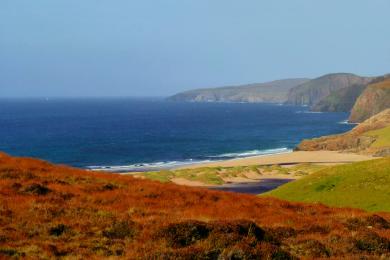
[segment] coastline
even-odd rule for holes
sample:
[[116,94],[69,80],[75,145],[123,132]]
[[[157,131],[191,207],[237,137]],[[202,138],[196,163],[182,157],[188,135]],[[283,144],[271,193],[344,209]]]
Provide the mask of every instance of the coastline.
[[209,167],[231,167],[246,166],[257,165],[264,166],[275,165],[288,166],[306,163],[325,165],[332,165],[350,163],[374,159],[378,158],[368,155],[363,155],[352,153],[346,153],[335,151],[293,151],[293,152],[265,155],[256,156],[241,158],[217,161],[213,162],[192,164],[176,168],[174,169],[189,169]]
[[[309,168],[316,170],[323,169],[329,166],[352,163],[362,161],[377,159],[377,157],[352,153],[345,153],[334,151],[294,151],[294,152],[255,156],[249,157],[194,164],[175,168],[169,171],[187,172],[191,175],[196,175],[200,172],[208,172],[208,170],[202,168],[209,168],[215,170],[214,174],[218,176],[223,180],[223,184],[217,185],[190,178],[186,178],[182,175],[178,175],[169,179],[170,182],[180,185],[195,187],[201,187],[209,189],[235,192],[253,194],[260,194],[276,188],[281,185],[301,178],[314,171]],[[240,176],[231,176],[228,172],[228,168],[236,168],[242,167]],[[126,174],[139,178],[145,178],[142,172],[131,172]],[[247,170],[251,167],[255,167],[256,170]]]

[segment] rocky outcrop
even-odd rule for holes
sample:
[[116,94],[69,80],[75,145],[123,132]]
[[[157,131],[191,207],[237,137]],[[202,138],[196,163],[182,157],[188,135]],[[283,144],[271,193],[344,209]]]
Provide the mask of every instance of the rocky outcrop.
[[291,79],[279,80],[266,83],[253,84],[247,85],[226,87],[202,89],[192,90],[180,93],[177,94],[168,98],[168,100],[176,101],[195,102],[237,102],[260,103],[283,103],[287,100],[287,96],[290,89],[308,81],[308,79]]
[[343,134],[328,136],[303,141],[297,146],[296,150],[309,151],[323,150],[338,151],[356,152],[365,154],[380,155],[386,154],[390,147],[373,147],[372,145],[376,140],[377,137],[366,134],[370,131],[384,128],[390,126],[390,109],[387,109],[363,122],[347,133]]
[[350,122],[357,123],[361,122],[369,118],[390,107],[390,77],[386,77],[372,84],[370,84],[357,100],[354,106],[353,106],[349,120]]
[[[373,78],[361,77],[353,74],[341,73],[336,74],[330,74],[311,80],[291,89],[288,96],[287,104],[305,106],[309,106],[317,110],[326,110],[333,111],[344,110],[350,106],[350,103],[354,103],[353,98],[358,96],[359,92],[363,86],[367,85]],[[338,105],[340,101],[344,102],[343,99],[348,99],[348,104]],[[344,98],[339,97],[340,93]],[[329,100],[325,100],[328,96]],[[352,89],[350,90],[344,90],[346,89]]]

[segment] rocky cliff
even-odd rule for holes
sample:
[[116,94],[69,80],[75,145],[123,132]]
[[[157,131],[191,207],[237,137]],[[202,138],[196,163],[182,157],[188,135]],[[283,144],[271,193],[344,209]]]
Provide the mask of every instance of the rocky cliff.
[[338,111],[347,109],[348,107],[352,107],[351,103],[353,104],[356,98],[360,93],[363,87],[370,82],[371,78],[357,76],[357,75],[345,73],[339,73],[335,74],[330,74],[311,80],[291,89],[289,92],[288,97],[287,104],[296,105],[304,105],[311,106],[313,110],[322,111]]
[[287,100],[287,96],[290,89],[308,81],[308,79],[299,78],[297,79],[290,79],[280,80],[264,83],[246,85],[226,87],[191,90],[177,94],[168,98],[168,100],[176,101],[197,102],[238,102],[261,103],[283,103]]
[[369,85],[357,100],[355,104],[352,109],[349,121],[356,123],[361,122],[372,116],[377,114],[382,111],[390,107],[390,77],[385,77],[380,80],[379,78],[375,83]]
[[354,105],[357,99],[363,92],[367,86],[366,84],[356,84],[349,87],[338,90],[333,92],[328,96],[323,99],[318,103],[312,107],[311,111],[324,112],[350,112]]

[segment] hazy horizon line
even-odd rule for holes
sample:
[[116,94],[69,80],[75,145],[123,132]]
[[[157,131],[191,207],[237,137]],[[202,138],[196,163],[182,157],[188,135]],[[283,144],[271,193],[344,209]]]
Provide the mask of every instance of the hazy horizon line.
[[90,99],[99,98],[112,98],[116,99],[125,98],[154,98],[159,99],[167,98],[178,93],[194,90],[209,89],[213,88],[236,87],[258,84],[264,84],[283,80],[304,79],[311,80],[319,78],[327,75],[338,74],[350,74],[355,75],[361,77],[379,77],[384,76],[390,74],[390,73],[386,73],[377,75],[364,75],[351,72],[331,72],[314,77],[285,77],[263,81],[258,81],[242,83],[236,83],[216,85],[202,86],[192,88],[188,89],[184,89],[176,92],[164,95],[133,95],[129,94],[123,95],[118,94],[108,95],[29,95],[23,96],[19,95],[1,96],[0,95],[0,99],[49,99],[73,99],[92,98]]

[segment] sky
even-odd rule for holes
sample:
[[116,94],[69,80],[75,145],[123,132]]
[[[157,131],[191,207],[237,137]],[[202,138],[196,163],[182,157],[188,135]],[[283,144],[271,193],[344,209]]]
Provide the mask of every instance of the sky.
[[167,96],[180,91],[196,88],[263,82],[284,78],[305,77],[315,78],[324,74],[336,72],[349,72],[366,76],[372,76],[390,73],[390,0],[384,0],[275,0],[269,1],[255,0],[83,0],[0,0],[0,97],[24,97],[119,96]]

